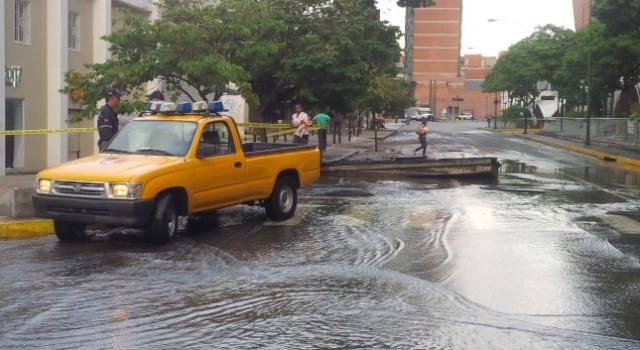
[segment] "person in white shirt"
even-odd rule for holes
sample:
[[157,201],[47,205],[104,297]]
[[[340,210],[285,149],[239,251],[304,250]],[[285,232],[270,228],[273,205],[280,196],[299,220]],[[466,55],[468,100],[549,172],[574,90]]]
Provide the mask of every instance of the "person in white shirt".
[[309,142],[309,131],[305,128],[313,123],[310,120],[310,119],[303,109],[302,105],[296,103],[294,113],[292,116],[292,126],[297,129],[294,133],[293,143],[297,143],[306,144]]

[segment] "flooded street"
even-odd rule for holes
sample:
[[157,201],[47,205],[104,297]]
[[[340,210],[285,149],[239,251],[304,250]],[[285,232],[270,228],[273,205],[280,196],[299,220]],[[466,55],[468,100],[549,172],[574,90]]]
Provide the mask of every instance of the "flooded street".
[[[428,157],[497,156],[503,164],[498,183],[468,179],[406,179],[386,180],[328,177],[300,191],[298,213],[293,219],[282,223],[268,222],[262,208],[239,206],[225,209],[201,222],[200,230],[184,223],[179,237],[163,247],[149,246],[138,232],[119,229],[90,231],[86,242],[59,243],[54,235],[33,239],[0,241],[0,349],[640,349],[640,236],[625,230],[639,221],[640,175],[595,159],[518,138],[477,129],[472,122],[450,124],[431,123]],[[418,140],[409,128],[384,142],[385,147],[409,155]]]

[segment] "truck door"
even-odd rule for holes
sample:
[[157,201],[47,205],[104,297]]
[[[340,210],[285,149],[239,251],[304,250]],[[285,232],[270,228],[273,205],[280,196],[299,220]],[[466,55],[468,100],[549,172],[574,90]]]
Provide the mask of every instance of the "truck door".
[[194,173],[195,177],[194,184],[193,207],[195,211],[231,204],[241,203],[247,194],[247,182],[246,163],[243,152],[234,148],[233,136],[227,123],[223,121],[215,121],[206,125],[200,135],[196,156]]

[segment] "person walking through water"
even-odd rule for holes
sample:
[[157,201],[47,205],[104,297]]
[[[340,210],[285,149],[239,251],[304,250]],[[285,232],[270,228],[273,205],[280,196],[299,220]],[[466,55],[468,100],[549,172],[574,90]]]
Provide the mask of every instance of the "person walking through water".
[[422,150],[422,156],[426,158],[427,140],[426,136],[429,129],[427,127],[427,122],[423,117],[422,123],[417,127],[416,132],[418,135],[421,146],[417,148],[413,152],[415,156],[419,150]]

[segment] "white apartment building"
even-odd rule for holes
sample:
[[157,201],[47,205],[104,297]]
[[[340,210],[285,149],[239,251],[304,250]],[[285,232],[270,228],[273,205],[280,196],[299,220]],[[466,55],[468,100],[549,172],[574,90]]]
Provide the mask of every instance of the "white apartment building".
[[[95,127],[95,120],[83,122],[79,125],[69,125],[66,121],[79,107],[72,97],[58,93],[65,84],[65,73],[72,70],[82,73],[86,71],[85,64],[103,62],[109,58],[108,44],[100,38],[112,32],[112,19],[120,17],[119,8],[127,8],[151,19],[158,16],[152,0],[0,0],[0,17],[3,21],[0,26],[0,65],[5,66],[5,83],[0,88],[0,130],[64,129],[71,127]],[[94,153],[96,149],[97,133],[68,134],[63,132],[46,134],[15,136],[0,136],[0,176],[9,173],[30,173],[65,161],[69,158],[86,156]]]

